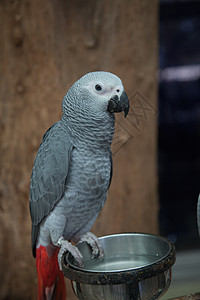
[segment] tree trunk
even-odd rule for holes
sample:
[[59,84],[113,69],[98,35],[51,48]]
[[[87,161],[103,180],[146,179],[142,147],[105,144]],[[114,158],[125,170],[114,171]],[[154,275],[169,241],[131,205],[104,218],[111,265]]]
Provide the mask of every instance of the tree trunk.
[[[35,261],[31,254],[30,231],[31,227],[28,198],[31,170],[43,133],[61,117],[61,100],[72,83],[88,71],[101,70],[113,72],[121,78],[131,102],[131,112],[125,120],[120,114],[117,118],[116,132],[113,145],[114,159],[114,170],[112,183],[106,204],[93,228],[94,233],[101,235],[124,231],[158,232],[158,222],[157,175],[156,169],[157,125],[156,115],[157,111],[157,83],[156,78],[158,47],[158,0],[139,0],[131,1],[110,0],[106,1],[78,0],[72,1],[62,0],[58,1],[0,0],[0,65],[1,69],[0,90],[1,99],[0,106],[0,168],[1,172],[0,193],[0,299],[36,299],[36,276]],[[68,285],[68,299],[74,299],[69,283]]]

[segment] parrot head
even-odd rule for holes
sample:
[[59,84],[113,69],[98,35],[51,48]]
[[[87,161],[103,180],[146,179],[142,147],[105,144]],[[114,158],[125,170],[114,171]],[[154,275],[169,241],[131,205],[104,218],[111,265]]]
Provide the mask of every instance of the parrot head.
[[81,114],[81,115],[93,118],[104,117],[107,115],[114,117],[114,112],[124,112],[124,116],[126,117],[128,113],[129,109],[129,101],[121,81],[119,77],[111,73],[99,71],[95,72],[88,73],[75,82],[69,90],[65,96],[63,102],[63,113],[69,114],[76,109],[76,115]]

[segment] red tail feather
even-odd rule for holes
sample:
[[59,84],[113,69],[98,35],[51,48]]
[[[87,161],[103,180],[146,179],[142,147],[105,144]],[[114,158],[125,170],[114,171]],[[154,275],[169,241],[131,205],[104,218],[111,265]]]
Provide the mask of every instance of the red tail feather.
[[66,291],[65,287],[64,276],[62,272],[60,271],[57,258],[58,254],[59,248],[55,248],[55,250],[53,250],[51,255],[48,254],[47,251],[46,247],[40,246],[36,251],[36,263],[38,278],[38,300],[65,300],[66,298]]

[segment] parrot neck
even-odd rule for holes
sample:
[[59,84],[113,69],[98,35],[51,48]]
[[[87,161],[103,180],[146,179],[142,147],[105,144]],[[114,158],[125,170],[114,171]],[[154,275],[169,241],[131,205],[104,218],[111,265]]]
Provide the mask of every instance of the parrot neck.
[[82,118],[73,118],[73,116],[66,116],[64,113],[61,119],[62,126],[69,132],[71,140],[74,146],[86,148],[98,149],[101,148],[110,148],[112,141],[115,128],[115,117],[113,114],[108,115],[106,112],[106,118],[98,119],[90,119],[90,120]]

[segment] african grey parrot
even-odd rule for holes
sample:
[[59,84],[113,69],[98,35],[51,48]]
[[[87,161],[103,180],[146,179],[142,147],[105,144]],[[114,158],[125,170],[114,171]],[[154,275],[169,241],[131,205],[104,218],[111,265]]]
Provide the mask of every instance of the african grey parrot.
[[115,119],[114,112],[123,112],[126,117],[129,110],[129,102],[121,81],[117,76],[111,73],[98,71],[86,74],[73,84],[63,99],[62,106],[63,114],[61,120],[48,129],[44,135],[35,160],[31,176],[30,193],[30,210],[32,222],[32,245],[33,255],[36,259],[38,278],[38,299],[65,299],[66,294],[63,275],[61,271],[61,258],[64,252],[69,251],[81,265],[82,255],[76,246],[71,244],[71,240],[74,244],[85,241],[91,246],[94,254],[103,256],[103,248],[95,235],[89,232],[105,202],[112,177],[112,160],[111,145],[115,127]]

